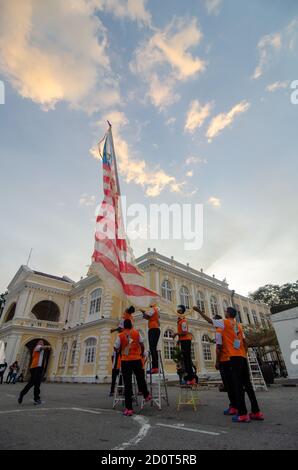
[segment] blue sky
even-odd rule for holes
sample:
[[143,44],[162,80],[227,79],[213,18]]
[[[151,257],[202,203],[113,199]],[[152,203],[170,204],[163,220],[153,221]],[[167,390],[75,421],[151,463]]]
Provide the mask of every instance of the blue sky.
[[204,242],[202,250],[186,252],[181,241],[135,240],[132,245],[137,256],[150,247],[221,278],[226,277],[231,287],[244,294],[266,283],[281,283],[297,280],[297,128],[298,106],[291,103],[291,82],[298,79],[298,4],[291,0],[183,0],[148,1],[142,0],[72,0],[68,2],[25,0],[21,3],[11,0],[1,4],[0,29],[0,79],[5,83],[5,105],[0,105],[1,207],[1,254],[0,289],[4,290],[19,266],[25,263],[32,246],[31,267],[55,274],[65,274],[76,280],[86,273],[93,247],[95,205],[102,200],[101,162],[92,155],[92,149],[105,130],[107,117],[112,120],[122,191],[129,203],[204,203]]

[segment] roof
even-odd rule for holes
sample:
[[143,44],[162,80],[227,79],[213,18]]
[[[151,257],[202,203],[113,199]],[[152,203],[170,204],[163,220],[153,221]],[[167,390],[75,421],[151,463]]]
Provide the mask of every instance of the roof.
[[49,278],[61,281],[71,283],[75,282],[73,281],[69,278],[65,276],[62,277],[49,274],[33,270],[33,273],[37,275],[43,276]]
[[275,305],[270,308],[271,314],[276,314],[280,312],[286,311],[296,307],[298,307],[298,302],[290,304],[285,304]]

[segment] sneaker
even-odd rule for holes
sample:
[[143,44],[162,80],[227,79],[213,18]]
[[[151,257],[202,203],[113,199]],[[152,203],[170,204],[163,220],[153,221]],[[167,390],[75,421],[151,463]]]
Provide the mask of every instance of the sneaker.
[[196,381],[195,378],[186,382],[187,385],[196,385]]
[[41,405],[42,403],[40,399],[36,400],[34,400],[34,405]]
[[249,416],[251,420],[262,421],[264,421],[264,415],[263,413],[259,411],[260,412],[254,413],[250,413]]
[[134,412],[133,410],[125,409],[123,413],[124,416],[128,416],[128,417],[132,416]]
[[224,415],[227,416],[233,416],[238,414],[238,410],[236,408],[230,407],[224,410]]
[[157,368],[152,368],[149,372],[149,374],[152,374],[150,375],[154,374],[158,374],[159,373],[159,369]]
[[21,395],[19,395],[18,399],[18,403],[21,404],[23,400],[23,396]]
[[149,393],[147,397],[145,398],[145,402],[148,402],[152,400],[152,395]]
[[248,414],[244,415],[241,415],[233,416],[232,419],[233,422],[242,423],[248,423],[250,422],[250,418]]

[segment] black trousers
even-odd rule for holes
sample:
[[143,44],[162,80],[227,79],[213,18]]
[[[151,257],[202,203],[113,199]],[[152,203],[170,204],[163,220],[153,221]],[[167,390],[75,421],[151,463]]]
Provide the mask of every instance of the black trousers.
[[10,371],[7,375],[6,379],[6,383],[10,383],[12,379],[12,372]]
[[0,383],[3,384],[3,379],[4,373],[5,371],[1,372],[0,373]]
[[[112,371],[112,377],[111,388],[110,393],[113,394],[115,389],[116,380],[120,372],[120,369],[113,368]],[[120,376],[119,383],[120,387],[122,384],[122,376]]]
[[181,349],[183,356],[184,365],[186,374],[185,380],[193,380],[194,376],[192,364],[191,353],[191,340],[181,340],[180,343]]
[[43,368],[41,367],[37,367],[35,368],[31,368],[30,371],[31,376],[30,379],[27,384],[24,388],[20,393],[20,396],[24,397],[33,386],[34,386],[34,400],[36,401],[40,399],[40,386],[42,379]]
[[145,378],[144,370],[143,369],[141,360],[134,360],[132,361],[121,361],[121,368],[124,384],[125,403],[125,407],[130,410],[132,409],[132,398],[133,394],[132,381],[132,374],[134,373],[137,382],[138,388],[145,398],[149,395]]
[[245,400],[245,391],[248,396],[251,403],[251,409],[252,413],[256,413],[260,411],[254,390],[250,379],[249,368],[248,363],[246,358],[242,357],[237,357],[235,356],[230,358],[232,374],[232,378],[236,395],[236,399],[238,412],[239,415],[243,415],[247,414],[247,410]]
[[219,369],[224,386],[229,398],[230,403],[230,407],[237,408],[236,395],[236,393],[233,380],[232,370],[230,361],[223,361],[225,362],[220,362],[220,367]]
[[158,328],[151,328],[153,329],[149,329],[148,335],[149,343],[149,347],[152,359],[152,368],[154,369],[158,368],[158,358],[157,345],[159,340],[160,334],[160,329]]

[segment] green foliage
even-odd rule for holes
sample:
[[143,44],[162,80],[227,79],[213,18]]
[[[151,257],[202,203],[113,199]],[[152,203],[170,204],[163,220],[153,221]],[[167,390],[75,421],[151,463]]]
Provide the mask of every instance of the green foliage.
[[272,284],[268,284],[263,286],[259,288],[254,292],[249,294],[249,297],[256,301],[262,302],[270,306],[282,304],[292,304],[298,302],[298,281],[292,283],[287,283],[281,286]]

